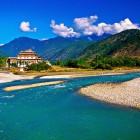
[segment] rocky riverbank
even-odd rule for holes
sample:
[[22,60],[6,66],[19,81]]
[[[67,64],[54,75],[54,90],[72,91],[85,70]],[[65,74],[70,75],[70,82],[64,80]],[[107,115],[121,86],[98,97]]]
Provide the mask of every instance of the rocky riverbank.
[[114,104],[125,105],[123,106],[128,106],[140,109],[140,78],[137,78],[130,81],[125,82],[116,84],[112,83],[102,84],[97,84],[85,87],[80,89],[79,92],[80,93],[86,96],[88,96],[95,99],[107,102]]

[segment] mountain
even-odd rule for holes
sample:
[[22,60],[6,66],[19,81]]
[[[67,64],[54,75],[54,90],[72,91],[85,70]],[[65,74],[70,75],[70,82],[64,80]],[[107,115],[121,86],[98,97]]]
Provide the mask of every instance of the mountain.
[[111,34],[103,34],[102,36],[98,36],[94,34],[93,35],[83,36],[78,39],[83,40],[87,40],[95,42],[98,42],[106,38],[111,36]]
[[4,58],[7,57],[3,52],[0,52],[0,58]]
[[37,53],[39,55],[45,59],[47,59],[51,60],[51,57],[55,55],[60,51],[66,47],[66,46],[75,42],[75,41],[68,39],[63,38],[61,37],[57,37],[52,39],[41,41],[39,40],[26,37],[19,37],[21,38],[17,38],[10,42],[0,47],[0,51],[3,52],[7,54],[7,56],[17,56],[17,55],[21,50],[25,51],[23,50],[31,49]]
[[33,49],[31,50],[36,51],[37,49],[41,49],[40,48],[43,44],[42,42],[38,40],[25,37],[22,37],[15,39],[12,41],[0,47],[0,51],[5,53],[7,56],[11,56],[12,57],[17,56],[18,53],[22,50]]
[[113,57],[124,56],[140,56],[140,30],[137,30],[133,29],[131,30],[127,30],[112,36],[108,35],[110,34],[105,34],[101,36],[92,35],[88,36],[84,36],[79,38],[69,38],[57,37],[47,40],[43,41],[26,37],[23,37],[17,38],[10,42],[0,47],[0,56],[5,56],[5,54],[8,56],[17,56],[18,53],[22,50],[32,49],[34,51],[45,60],[55,61],[58,60],[64,60],[72,58],[93,58],[97,55],[109,56]]
[[55,56],[54,54],[51,58],[53,60],[64,60],[72,58],[70,59],[75,58],[76,58],[80,52],[81,52],[88,46],[93,43],[93,42],[85,40],[86,41],[83,40],[81,41],[77,41],[67,46],[59,52],[57,52]]
[[53,38],[46,41],[43,41],[43,45],[42,45],[41,49],[38,50],[38,48],[36,52],[42,57],[46,60],[46,59],[49,60],[53,61],[57,60],[56,56],[62,52],[62,50],[66,49],[68,45],[69,46],[71,44],[72,44],[76,41],[68,38],[59,37],[55,37],[57,38]]
[[105,38],[110,35],[104,34],[101,38],[101,36],[99,37],[95,35],[81,37],[79,38],[68,38],[58,37],[52,38],[48,40],[41,41],[41,40],[34,39],[26,37],[21,37],[17,38],[10,42],[0,47],[0,51],[4,53],[8,56],[17,56],[17,55],[21,50],[23,51],[29,49],[31,49],[36,52],[39,56],[43,57],[44,60],[48,60],[55,61],[59,59],[65,59],[74,58],[89,45],[94,42],[96,42]]
[[140,30],[134,29],[130,29],[132,30],[127,30],[122,32],[109,37],[101,41],[88,46],[88,47],[81,52],[78,56],[79,60],[81,58],[93,58],[97,55],[109,56],[113,57],[126,56],[130,56],[134,57],[135,56],[139,57],[140,55]]

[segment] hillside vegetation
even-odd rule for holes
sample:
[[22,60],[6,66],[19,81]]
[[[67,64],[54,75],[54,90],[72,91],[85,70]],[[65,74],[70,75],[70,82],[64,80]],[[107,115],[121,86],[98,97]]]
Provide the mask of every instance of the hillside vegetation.
[[4,53],[0,52],[0,67],[2,67],[6,66],[6,55]]
[[79,59],[84,58],[91,58],[89,59],[95,58],[96,55],[99,55],[113,57],[117,57],[121,56],[124,57],[128,56],[135,57],[140,57],[140,30],[133,29],[131,30],[127,30],[112,36],[105,39],[101,41],[88,46],[86,49],[81,52],[78,56]]
[[54,65],[58,65],[62,67],[78,68],[87,69],[103,69],[101,70],[107,69],[111,70],[117,67],[135,67],[139,68],[140,66],[140,58],[124,57],[111,58],[111,57],[96,56],[95,58],[90,60],[90,61],[86,59],[81,59],[77,60],[75,59],[71,59],[64,61],[60,61],[60,60],[55,62]]
[[59,59],[66,60],[64,59],[76,58],[78,54],[82,52],[85,48],[94,42],[96,42],[102,40],[111,35],[105,34],[99,37],[95,35],[81,37],[79,38],[69,38],[57,37],[46,40],[39,40],[26,37],[21,37],[17,38],[6,44],[0,47],[0,51],[6,53],[8,57],[9,56],[17,56],[17,55],[21,50],[23,51],[28,49],[32,49],[34,51],[45,60],[54,61],[55,61]]
[[0,51],[0,57],[4,57],[2,58],[7,57],[6,54]]
[[79,53],[83,51],[88,45],[93,44],[93,42],[89,41],[85,41],[87,40],[83,41],[77,41],[67,46],[55,55],[53,56],[52,56],[51,60],[62,60],[73,59],[77,57]]

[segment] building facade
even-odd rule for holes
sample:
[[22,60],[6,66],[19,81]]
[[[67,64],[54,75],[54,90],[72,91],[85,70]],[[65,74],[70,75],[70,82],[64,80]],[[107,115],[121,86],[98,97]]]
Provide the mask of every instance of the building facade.
[[20,51],[17,57],[9,57],[7,60],[7,67],[13,67],[11,66],[16,65],[18,67],[26,67],[27,65],[31,65],[33,63],[38,63],[43,61],[41,57],[40,57],[34,52],[30,49],[25,51]]

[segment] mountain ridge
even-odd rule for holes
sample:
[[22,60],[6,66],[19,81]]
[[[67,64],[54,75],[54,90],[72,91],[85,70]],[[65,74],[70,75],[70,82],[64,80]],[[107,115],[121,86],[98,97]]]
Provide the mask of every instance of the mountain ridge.
[[140,30],[134,29],[130,29],[132,30],[127,30],[111,36],[103,40],[88,46],[88,47],[81,52],[78,56],[78,59],[85,58],[93,58],[97,55],[101,55],[105,56],[116,57],[123,56],[121,57],[129,56],[133,57],[135,56],[139,57],[140,55]]
[[[6,53],[7,56],[17,56],[18,53],[22,50],[32,49],[34,51],[45,60],[48,60],[55,61],[59,59],[63,59],[62,60],[71,58],[75,58],[82,50],[86,48],[86,46],[90,45],[90,43],[97,42],[97,41],[109,36],[109,35],[106,35],[106,34],[101,37],[99,37],[95,35],[89,36],[85,36],[80,38],[69,38],[57,37],[46,40],[42,40],[34,39],[27,37],[22,37],[16,38],[8,43],[0,47],[0,51]],[[83,44],[81,43],[81,49],[79,49],[80,42],[84,42],[83,43]],[[70,54],[74,52],[74,56],[73,54]],[[78,46],[78,50],[77,52],[77,48]],[[66,54],[63,53],[65,52]],[[89,38],[90,37],[90,40]]]
[[34,39],[27,37],[21,37],[17,38],[6,44],[0,47],[0,52],[7,55],[8,56],[17,56],[17,55],[21,50],[23,51],[28,49],[32,49],[34,51],[45,60],[54,61],[60,60],[75,59],[81,59],[86,58],[91,59],[98,55],[113,57],[126,56],[130,56],[135,57],[135,56],[139,57],[140,55],[140,30],[134,29],[130,29],[132,30],[127,30],[111,36],[107,34],[105,34],[102,36],[90,35],[92,36],[84,36],[80,38],[69,38],[57,37],[46,40],[42,40]]

